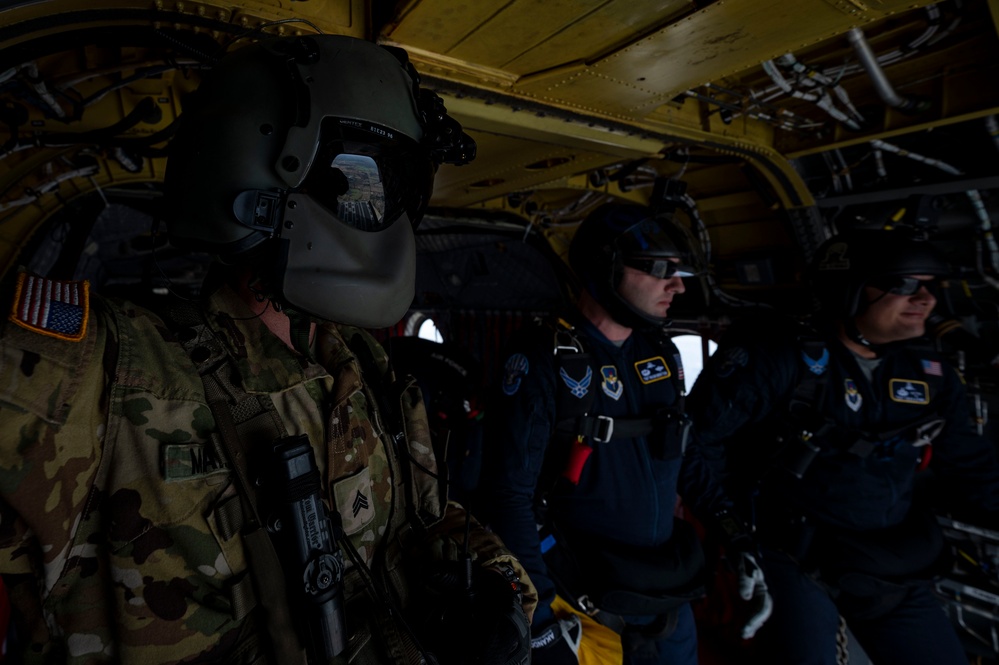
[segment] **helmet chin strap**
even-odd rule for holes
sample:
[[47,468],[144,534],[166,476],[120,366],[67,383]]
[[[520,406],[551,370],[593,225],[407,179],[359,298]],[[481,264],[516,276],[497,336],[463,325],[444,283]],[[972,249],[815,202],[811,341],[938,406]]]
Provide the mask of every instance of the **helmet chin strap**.
[[844,323],[844,330],[848,338],[852,341],[876,352],[879,345],[872,344],[860,331],[856,325],[853,318],[848,318]]
[[609,297],[601,298],[594,296],[617,323],[636,330],[646,332],[667,327],[673,322],[667,317],[653,317],[637,309],[615,291],[608,294]]
[[862,303],[856,315],[850,317],[843,322],[843,327],[846,334],[849,339],[862,346],[869,349],[880,356],[890,343],[876,344],[867,339],[859,329],[855,322],[855,317],[867,309],[872,304],[887,296],[887,292],[883,292],[881,295],[873,299]]
[[852,318],[843,322],[844,331],[849,339],[869,349],[879,356],[883,355],[887,350],[898,344],[902,344],[905,340],[894,341],[882,343],[874,343],[867,339],[857,327]]

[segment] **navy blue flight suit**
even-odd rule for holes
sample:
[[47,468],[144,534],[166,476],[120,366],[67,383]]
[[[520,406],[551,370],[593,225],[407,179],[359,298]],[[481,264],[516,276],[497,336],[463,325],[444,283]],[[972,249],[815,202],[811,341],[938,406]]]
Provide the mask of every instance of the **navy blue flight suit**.
[[[535,627],[551,622],[555,588],[543,558],[534,505],[539,493],[548,493],[548,514],[559,529],[584,536],[579,542],[590,544],[602,539],[637,548],[657,548],[668,542],[673,534],[678,487],[695,508],[721,501],[719,488],[711,483],[703,465],[690,455],[688,464],[681,464],[680,440],[653,443],[651,435],[596,443],[575,487],[564,483],[545,488],[551,479],[542,479],[542,466],[555,433],[557,396],[571,390],[595,396],[591,413],[613,417],[650,416],[660,409],[676,404],[684,383],[679,353],[668,339],[663,346],[636,331],[619,347],[609,341],[588,321],[576,321],[576,333],[591,356],[589,380],[582,371],[562,377],[555,364],[553,330],[545,325],[524,332],[510,346],[497,403],[491,406],[488,418],[489,439],[484,468],[491,525],[523,563],[539,591],[540,601],[534,620]],[[689,603],[680,608],[676,631],[654,645],[659,655],[648,661],[626,656],[626,662],[696,664],[696,632]],[[648,622],[652,617],[633,617],[633,623]]]
[[[930,510],[915,503],[919,464],[928,452],[924,434],[934,432],[929,467],[944,496],[955,497],[984,514],[999,515],[999,472],[995,447],[972,431],[968,400],[961,376],[923,340],[886,345],[868,380],[856,357],[831,335],[808,347],[798,329],[772,324],[747,333],[731,330],[692,390],[688,406],[700,444],[729,466],[726,477],[736,496],[757,493],[750,506],[763,548],[763,566],[774,603],[774,613],[760,634],[760,646],[772,650],[773,662],[835,664],[835,636],[840,613],[875,663],[967,663],[957,636],[926,580],[898,584],[906,575],[931,565],[942,544]],[[799,388],[810,371],[821,377],[824,395],[807,402]],[[804,416],[790,416],[792,398],[816,419],[803,428]],[[868,546],[851,547],[855,543],[881,542],[881,553],[864,562]],[[815,455],[800,478],[788,470],[809,456],[810,449]],[[794,439],[802,429],[812,432],[811,448]],[[838,578],[838,587],[822,583]]]

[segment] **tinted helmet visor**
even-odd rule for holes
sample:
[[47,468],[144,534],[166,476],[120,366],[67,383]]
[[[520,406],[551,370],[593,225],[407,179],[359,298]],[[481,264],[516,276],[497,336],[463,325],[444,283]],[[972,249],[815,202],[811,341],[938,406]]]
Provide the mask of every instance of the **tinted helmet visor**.
[[871,279],[868,281],[867,285],[894,295],[909,296],[915,295],[922,287],[926,287],[930,294],[936,295],[939,287],[940,280],[936,278],[925,280],[907,276],[884,276]]
[[329,118],[322,122],[319,151],[299,191],[309,195],[343,223],[362,231],[377,232],[388,228],[404,213],[416,224],[421,219],[428,202],[433,184],[434,166],[426,150],[414,140],[395,131],[369,122],[349,119]]
[[680,249],[677,242],[656,218],[648,218],[629,228],[616,239],[614,244],[623,264],[661,279],[668,279],[674,276],[689,277],[699,273],[691,263],[691,257]]

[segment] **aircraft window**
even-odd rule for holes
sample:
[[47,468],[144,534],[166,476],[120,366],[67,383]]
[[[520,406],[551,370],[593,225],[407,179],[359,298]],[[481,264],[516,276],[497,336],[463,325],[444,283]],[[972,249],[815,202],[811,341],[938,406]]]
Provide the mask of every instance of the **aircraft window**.
[[431,318],[426,318],[420,325],[417,336],[420,338],[440,343],[444,341],[440,332]]
[[717,343],[709,339],[706,357],[704,353],[702,337],[694,334],[685,334],[672,337],[672,340],[679,350],[683,364],[685,385],[685,389],[689,393],[697,377],[702,370],[705,362],[717,349]]
[[423,339],[439,343],[443,343],[444,339],[436,324],[432,318],[426,314],[421,312],[413,312],[406,320],[403,332],[403,336],[410,337],[414,336]]

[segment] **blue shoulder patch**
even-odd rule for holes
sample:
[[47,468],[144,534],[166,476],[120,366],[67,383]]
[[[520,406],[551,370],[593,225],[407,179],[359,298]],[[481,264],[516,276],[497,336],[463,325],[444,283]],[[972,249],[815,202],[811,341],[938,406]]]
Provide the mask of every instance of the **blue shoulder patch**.
[[803,349],[801,355],[809,371],[816,375],[822,375],[827,369],[829,361],[829,350],[823,347],[823,352],[819,359],[814,359],[807,354]]
[[519,390],[523,377],[527,375],[529,371],[529,362],[527,358],[524,354],[517,353],[509,357],[506,362],[504,368],[504,377],[502,385],[502,389],[505,394],[509,396],[514,395]]
[[569,389],[571,394],[576,397],[581,399],[587,394],[592,380],[593,373],[592,368],[587,367],[586,373],[582,379],[577,380],[570,377],[564,368],[560,368],[560,375]]

